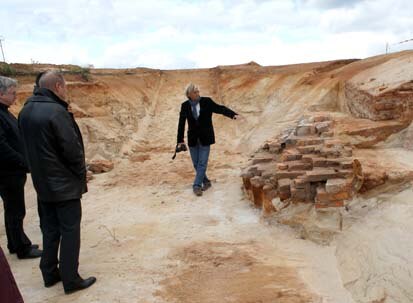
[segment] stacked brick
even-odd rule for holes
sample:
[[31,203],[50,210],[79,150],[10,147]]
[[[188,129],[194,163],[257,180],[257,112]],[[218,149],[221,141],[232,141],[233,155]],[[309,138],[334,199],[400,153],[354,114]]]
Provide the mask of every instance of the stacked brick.
[[379,87],[377,92],[370,92],[360,89],[357,85],[347,82],[344,88],[345,96],[348,101],[348,106],[351,113],[360,118],[367,118],[375,121],[400,119],[412,121],[413,113],[413,82],[409,81],[394,89],[387,90],[386,86]]
[[334,123],[328,116],[312,116],[301,120],[296,127],[285,131],[277,140],[267,143],[253,156],[249,166],[242,175],[244,189],[250,200],[257,206],[263,208],[266,213],[278,210],[279,206],[274,206],[273,199],[278,197],[284,204],[288,202],[297,203],[313,203],[317,209],[323,208],[344,206],[344,201],[350,199],[361,187],[363,180],[363,175],[359,161],[353,158],[351,146],[334,138]]

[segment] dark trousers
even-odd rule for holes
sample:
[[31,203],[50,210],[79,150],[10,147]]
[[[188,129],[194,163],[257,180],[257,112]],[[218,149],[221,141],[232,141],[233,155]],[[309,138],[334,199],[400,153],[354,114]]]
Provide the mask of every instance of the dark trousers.
[[0,248],[0,302],[9,303],[22,303],[24,302],[16,283],[13,275],[10,269],[9,265],[1,247]]
[[0,195],[3,201],[4,209],[4,217],[7,240],[7,247],[11,253],[16,253],[20,257],[24,256],[30,250],[31,242],[25,233],[23,227],[23,221],[26,214],[25,205],[24,188],[27,178],[25,174],[23,175],[15,175],[4,177],[0,177]]
[[[45,283],[51,280],[59,273],[65,288],[78,278],[78,272],[80,244],[81,200],[79,199],[66,201],[56,202],[48,202],[38,201],[41,231],[43,235],[43,252],[40,263],[40,267]],[[59,245],[60,247],[60,254],[58,259]]]

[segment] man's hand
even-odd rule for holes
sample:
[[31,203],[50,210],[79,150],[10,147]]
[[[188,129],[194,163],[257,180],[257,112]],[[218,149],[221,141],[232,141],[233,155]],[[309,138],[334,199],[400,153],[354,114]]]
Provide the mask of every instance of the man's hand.
[[177,150],[175,151],[179,152],[183,151],[187,151],[187,147],[186,147],[185,143],[181,142],[182,143],[178,143],[176,148]]
[[233,119],[236,120],[238,120],[242,122],[245,122],[246,120],[244,116],[237,114],[236,114]]

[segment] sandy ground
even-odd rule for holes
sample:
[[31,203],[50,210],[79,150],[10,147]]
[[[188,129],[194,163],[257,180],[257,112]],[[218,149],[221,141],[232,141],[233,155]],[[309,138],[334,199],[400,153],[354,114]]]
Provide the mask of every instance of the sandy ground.
[[[337,267],[334,247],[319,246],[311,242],[300,239],[288,227],[268,224],[243,196],[239,175],[240,169],[246,158],[241,155],[226,153],[214,148],[211,154],[209,176],[213,181],[213,187],[200,198],[193,196],[191,184],[193,174],[188,155],[179,154],[175,161],[170,161],[170,153],[154,153],[148,161],[132,163],[125,159],[118,162],[114,171],[96,176],[89,185],[90,190],[83,200],[82,241],[80,261],[80,274],[85,277],[95,275],[99,281],[90,289],[66,296],[60,283],[49,289],[43,287],[37,260],[19,260],[13,255],[7,255],[13,272],[26,302],[222,302],[330,302],[338,303],[353,302],[348,292],[343,287]],[[42,243],[33,188],[27,184],[27,215],[24,228],[35,243]],[[5,233],[1,227],[0,245],[6,247]]]
[[360,209],[352,219],[357,219],[337,239],[337,257],[344,284],[352,293],[354,299],[358,302],[412,302],[413,294],[413,283],[411,278],[413,271],[413,238],[411,232],[413,225],[412,186],[406,186],[400,192],[384,193],[368,199],[353,200],[354,205]]
[[[78,120],[83,133],[89,159],[100,158],[117,159],[113,171],[95,177],[89,185],[89,192],[83,199],[82,242],[80,258],[80,274],[85,277],[95,275],[99,282],[87,290],[65,297],[61,283],[49,289],[43,287],[37,260],[18,260],[13,254],[7,256],[26,302],[237,302],[241,303],[292,302],[324,302],[339,303],[354,302],[344,284],[359,302],[401,302],[399,298],[413,298],[409,281],[411,270],[405,263],[413,264],[413,250],[407,242],[411,240],[410,215],[402,216],[403,222],[400,228],[397,223],[401,214],[411,214],[410,193],[398,196],[391,204],[393,211],[385,210],[386,216],[372,208],[372,222],[363,210],[360,216],[348,221],[356,227],[349,226],[335,244],[321,246],[299,238],[296,232],[287,227],[267,222],[244,197],[241,190],[240,169],[246,162],[247,156],[235,151],[252,152],[266,140],[277,135],[299,119],[306,110],[348,112],[348,103],[342,84],[362,72],[353,82],[370,92],[380,92],[384,81],[388,91],[411,79],[403,69],[411,64],[412,52],[403,52],[354,62],[341,61],[277,67],[242,66],[200,70],[167,71],[147,70],[93,72],[94,81],[85,83],[74,77],[70,78],[70,99],[78,108]],[[200,84],[202,93],[242,114],[247,120],[243,123],[234,122],[218,116],[214,119],[218,143],[212,150],[209,173],[214,186],[199,199],[192,194],[191,185],[194,173],[188,154],[181,155],[172,163],[168,151],[174,144],[178,111],[183,98],[182,90],[189,81]],[[383,150],[369,149],[356,151],[355,155],[364,161],[375,162],[396,181],[404,180],[406,168],[413,171],[413,153],[402,149],[413,137],[410,130],[387,140]],[[35,193],[29,181],[27,187],[27,213],[25,229],[34,243],[41,243]],[[16,107],[12,109],[15,114],[32,90],[33,78],[23,77]],[[395,233],[394,251],[388,253],[387,240]],[[6,247],[4,227],[0,227],[0,246]],[[368,246],[361,254],[357,242]],[[363,270],[355,281],[354,268]],[[377,221],[383,217],[384,225],[377,229]],[[351,127],[365,129],[363,125],[350,123]],[[379,192],[374,192],[370,198],[375,198]],[[400,275],[403,281],[395,284]],[[400,268],[394,272],[394,263]],[[382,136],[375,141],[387,139]]]

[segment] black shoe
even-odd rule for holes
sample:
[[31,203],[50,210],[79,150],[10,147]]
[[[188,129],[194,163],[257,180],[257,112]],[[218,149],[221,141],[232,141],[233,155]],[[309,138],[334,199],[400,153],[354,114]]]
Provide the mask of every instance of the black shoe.
[[[36,244],[32,244],[30,247],[30,249],[38,249],[39,247],[40,246]],[[14,254],[17,252],[13,249],[9,249],[10,254]]]
[[48,288],[53,286],[62,280],[59,273],[57,272],[53,274],[50,279],[45,279],[44,284],[45,287]]
[[29,259],[38,258],[42,256],[42,250],[37,249],[35,248],[31,248],[26,254],[19,256],[18,254],[18,258],[21,259]]
[[193,191],[196,196],[202,196],[202,189],[199,187],[195,187],[194,186]]
[[203,184],[202,191],[205,191],[209,189],[212,185],[210,181],[206,182]]
[[65,294],[70,294],[74,292],[88,288],[96,282],[96,278],[94,277],[90,277],[86,279],[82,279],[80,276],[76,281],[72,283],[68,286],[64,288]]

